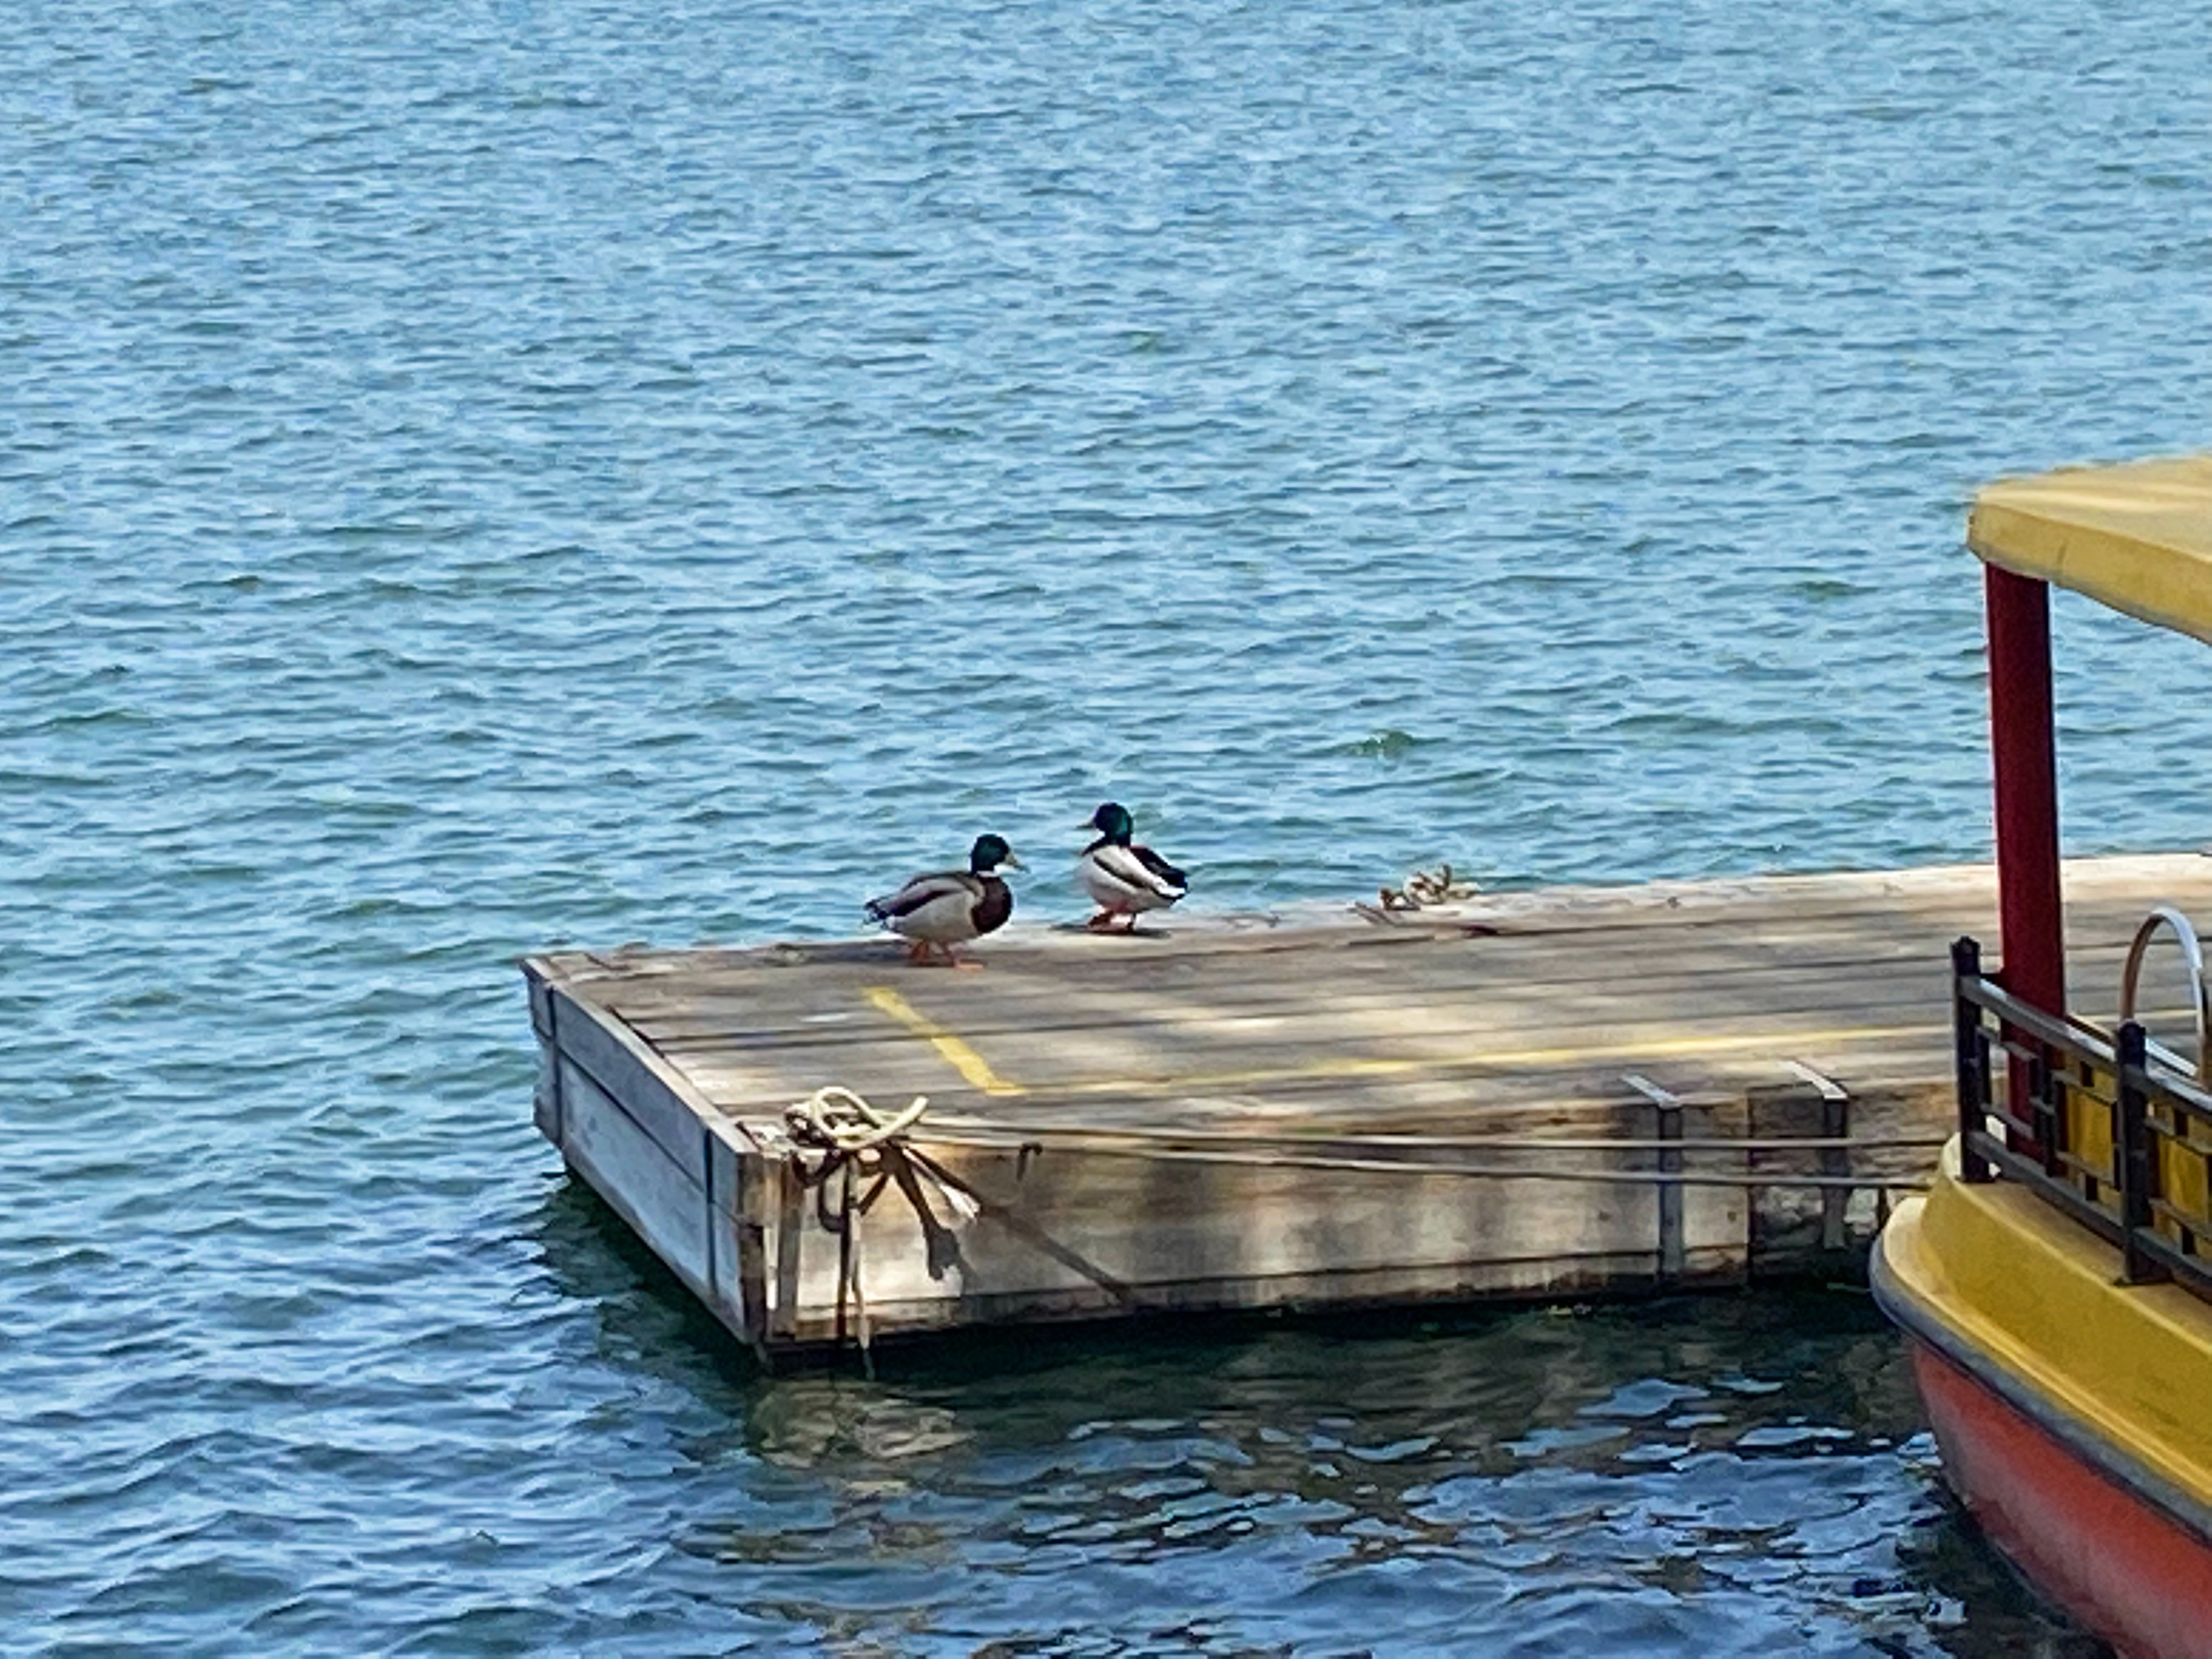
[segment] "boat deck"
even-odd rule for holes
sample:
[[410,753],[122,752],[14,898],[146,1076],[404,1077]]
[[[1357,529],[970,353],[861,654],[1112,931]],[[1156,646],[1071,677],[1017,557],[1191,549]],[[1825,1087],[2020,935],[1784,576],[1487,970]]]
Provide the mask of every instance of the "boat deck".
[[[1616,1290],[1805,1267],[1859,1248],[1954,1120],[1948,945],[1960,933],[1996,941],[1994,877],[1977,866],[1489,895],[1382,917],[1345,910],[1291,918],[1171,916],[1131,938],[1018,927],[973,946],[976,971],[909,967],[898,941],[547,954],[526,963],[545,1061],[538,1122],[569,1162],[734,1331],[761,1351],[973,1323],[1149,1312]],[[2182,854],[2074,861],[2067,867],[2069,949],[2083,1012],[2110,1014],[2129,939],[2151,905],[2212,902],[2212,858]],[[826,1085],[854,1090],[886,1115],[928,1100],[890,1154],[834,1155],[786,1114]]]

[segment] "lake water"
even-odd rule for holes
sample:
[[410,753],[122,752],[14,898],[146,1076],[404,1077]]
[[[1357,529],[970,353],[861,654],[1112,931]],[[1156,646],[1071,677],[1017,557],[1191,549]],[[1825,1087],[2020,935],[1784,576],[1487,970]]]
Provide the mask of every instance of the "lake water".
[[[963,1350],[854,1376],[756,1380],[534,1137],[519,953],[551,945],[842,935],[866,896],[995,828],[1028,857],[1024,919],[1073,918],[1074,824],[1114,794],[1220,908],[1347,896],[1441,860],[1492,884],[1888,865],[1985,855],[1977,576],[1959,541],[1971,489],[1997,472],[2203,445],[2212,367],[2212,113],[2201,15],[2180,4],[1872,7],[1365,3],[755,5],[597,0],[86,0],[0,14],[0,916],[7,1145],[0,1202],[0,1649],[88,1654],[2076,1653],[1942,1498],[1893,1340],[1850,1293]],[[2069,848],[2199,846],[2212,768],[2202,649],[2060,605]]]

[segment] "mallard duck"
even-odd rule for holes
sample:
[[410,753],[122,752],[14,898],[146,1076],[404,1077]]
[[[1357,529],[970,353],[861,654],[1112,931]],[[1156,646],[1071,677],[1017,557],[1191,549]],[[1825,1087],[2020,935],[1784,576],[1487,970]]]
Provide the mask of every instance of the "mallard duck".
[[1149,848],[1131,843],[1133,824],[1130,813],[1117,803],[1102,804],[1085,827],[1098,830],[1099,837],[1083,851],[1077,868],[1081,886],[1101,908],[1085,925],[1093,931],[1108,931],[1116,915],[1127,918],[1124,931],[1133,931],[1138,913],[1170,906],[1185,895],[1188,885],[1186,875]]
[[974,842],[968,871],[950,871],[915,875],[893,893],[869,901],[865,908],[868,918],[912,941],[908,961],[920,965],[930,963],[933,950],[945,965],[965,966],[951,947],[1000,927],[1012,914],[1014,901],[1007,884],[993,872],[1000,867],[1024,868],[1002,837],[986,833]]

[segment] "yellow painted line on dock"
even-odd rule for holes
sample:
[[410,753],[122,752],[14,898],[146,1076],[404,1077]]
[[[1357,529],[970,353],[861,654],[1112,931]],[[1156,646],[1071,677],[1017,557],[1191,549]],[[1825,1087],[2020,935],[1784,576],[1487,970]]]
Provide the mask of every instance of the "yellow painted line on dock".
[[863,987],[863,994],[872,1005],[928,1042],[951,1064],[970,1085],[990,1096],[1017,1097],[1028,1093],[1024,1088],[1000,1076],[975,1048],[957,1035],[921,1013],[890,986]]
[[1944,1029],[1932,1021],[1916,1024],[1779,1032],[1741,1036],[1659,1039],[1577,1047],[1489,1051],[1419,1057],[1323,1058],[1282,1067],[1166,1077],[1087,1079],[1054,1085],[1054,1091],[1082,1094],[1161,1093],[1194,1089],[1240,1088],[1316,1079],[1399,1076],[1425,1072],[1471,1068],[1488,1070],[1681,1058],[1768,1050],[1780,1061],[1804,1049],[1836,1044],[1929,1036]]

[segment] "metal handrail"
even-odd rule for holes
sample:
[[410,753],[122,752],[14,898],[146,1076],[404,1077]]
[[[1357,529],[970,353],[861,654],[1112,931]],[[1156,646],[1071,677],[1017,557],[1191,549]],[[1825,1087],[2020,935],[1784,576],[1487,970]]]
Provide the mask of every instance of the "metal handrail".
[[[2189,974],[2196,1025],[2197,1059],[2192,1075],[2200,1085],[2212,1080],[2212,1048],[2208,1048],[2208,1034],[2212,1034],[2212,1001],[2209,1001],[2204,956],[2197,932],[2185,915],[2173,906],[2161,905],[2153,908],[2133,936],[2124,970],[2118,1023],[2124,1025],[2135,1018],[2140,971],[2150,942],[2161,926],[2171,928],[2181,947]],[[2185,1061],[2161,1044],[2150,1044],[2175,1070],[2190,1070]]]
[[[2124,1017],[2111,1037],[2073,1018],[2037,1009],[1982,975],[1977,944],[1963,938],[1954,946],[1954,1031],[1958,1073],[1961,1178],[1972,1183],[2002,1176],[2019,1182],[2123,1251],[2123,1283],[2170,1280],[2212,1302],[2212,1232],[2202,1211],[2174,1205],[2166,1189],[2166,1147],[2185,1147],[2203,1161],[2212,1156],[2212,1087],[2173,1055],[2149,1042],[2133,1007],[2142,951],[2160,927],[2172,927],[2189,960],[2203,1031],[2208,1024],[2202,951],[2185,917],[2161,907],[2138,932],[2124,976]],[[2110,1167],[2085,1164],[2067,1146],[2065,1102],[2090,1100],[2103,1108],[2110,1130]],[[2015,1087],[2000,1091],[1994,1070],[1999,1055]]]
[[2078,1048],[2097,1063],[2108,1068],[2117,1061],[2112,1042],[2103,1031],[2070,1015],[2057,1016],[2007,990],[1993,980],[1980,977],[1978,957],[1976,965],[1961,975],[1957,989],[1962,1000],[1985,1010],[2003,1024],[2039,1042],[2059,1047]]

